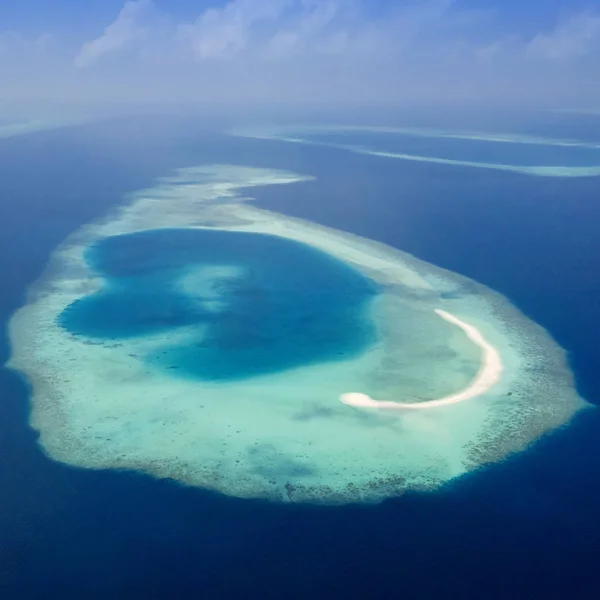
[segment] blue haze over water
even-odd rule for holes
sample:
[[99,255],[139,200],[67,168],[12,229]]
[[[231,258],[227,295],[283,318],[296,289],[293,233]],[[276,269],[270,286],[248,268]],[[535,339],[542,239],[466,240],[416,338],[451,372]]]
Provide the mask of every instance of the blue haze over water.
[[[205,326],[183,344],[165,343],[144,359],[151,363],[187,376],[216,381],[240,379],[320,362],[348,358],[366,349],[375,339],[374,327],[365,309],[366,302],[374,296],[376,288],[368,279],[342,262],[305,244],[271,235],[240,232],[180,229],[163,229],[105,238],[87,250],[87,263],[106,281],[103,289],[72,304],[61,314],[61,324],[70,332],[104,340],[114,340],[176,331],[183,327]],[[181,290],[177,283],[192,269],[203,267],[235,267],[238,271],[235,277],[212,278],[221,307],[212,308],[210,293],[206,299]]]
[[[597,567],[600,550],[600,417],[590,410],[527,452],[456,481],[434,494],[410,494],[378,506],[306,507],[237,500],[132,473],[83,471],[47,460],[36,445],[36,434],[28,426],[27,387],[15,373],[0,372],[0,590],[2,598],[241,598],[436,598],[441,597],[484,598],[593,597],[598,588]],[[545,327],[568,352],[581,393],[592,403],[600,400],[600,356],[598,350],[600,178],[547,179],[490,170],[389,160],[326,148],[222,137],[181,119],[138,120],[29,135],[0,141],[0,270],[3,290],[0,311],[5,322],[23,302],[26,287],[40,275],[52,250],[81,224],[103,216],[127,192],[147,187],[174,168],[205,163],[230,163],[288,169],[318,178],[313,182],[251,190],[257,205],[375,239],[472,278],[506,295],[531,318]],[[600,120],[553,116],[535,121],[535,133],[556,137],[585,134],[600,139]],[[5,338],[2,359],[10,352]]]

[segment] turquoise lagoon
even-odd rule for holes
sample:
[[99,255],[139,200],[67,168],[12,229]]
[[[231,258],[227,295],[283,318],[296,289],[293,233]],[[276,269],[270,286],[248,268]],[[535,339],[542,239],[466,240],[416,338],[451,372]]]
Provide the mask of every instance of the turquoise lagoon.
[[63,327],[75,334],[101,340],[115,340],[193,328],[197,332],[180,345],[165,343],[143,359],[167,369],[177,369],[180,374],[208,380],[242,379],[329,360],[343,360],[358,354],[376,340],[375,329],[366,308],[377,291],[374,283],[346,264],[306,244],[278,236],[221,230],[179,228],[154,230],[105,238],[86,251],[86,261],[106,282],[100,291],[77,301],[65,309],[60,318]]

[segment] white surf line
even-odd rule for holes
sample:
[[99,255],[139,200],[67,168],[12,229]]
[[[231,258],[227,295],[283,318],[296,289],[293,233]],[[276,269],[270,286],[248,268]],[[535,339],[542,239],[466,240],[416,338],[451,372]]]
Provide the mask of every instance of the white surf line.
[[467,167],[493,169],[503,171],[519,173],[532,176],[559,177],[595,177],[600,176],[600,165],[590,166],[575,166],[571,167],[559,166],[520,166],[507,164],[465,161],[438,157],[429,157],[411,154],[382,151],[354,145],[336,144],[274,134],[253,134],[235,133],[233,134],[256,139],[276,140],[285,142],[334,148],[360,154],[385,158],[404,160],[418,162]]
[[470,340],[479,346],[482,350],[482,365],[478,373],[469,386],[460,392],[438,399],[416,403],[405,403],[382,400],[375,400],[366,394],[358,393],[348,393],[340,395],[340,401],[348,405],[363,408],[408,409],[427,409],[456,404],[481,395],[493,387],[500,379],[503,369],[503,365],[500,355],[494,346],[487,342],[477,328],[459,319],[450,313],[436,308],[435,311],[439,316],[461,328]]

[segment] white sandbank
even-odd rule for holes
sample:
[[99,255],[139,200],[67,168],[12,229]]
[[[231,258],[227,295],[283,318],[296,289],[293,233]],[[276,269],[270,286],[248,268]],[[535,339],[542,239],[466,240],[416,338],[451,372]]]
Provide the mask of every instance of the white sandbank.
[[486,168],[504,171],[520,173],[528,175],[550,177],[593,177],[600,176],[600,166],[571,167],[561,166],[517,166],[501,164],[483,163],[439,158],[425,157],[414,155],[364,149],[350,146],[343,148],[353,152],[380,157],[407,160],[417,162],[426,162],[438,164],[479,168]]
[[[309,125],[298,127],[282,127],[277,130],[281,133],[287,132],[318,133],[332,133],[355,132],[408,135],[410,136],[494,142],[500,143],[584,148],[595,149],[600,149],[600,142],[588,142],[580,140],[563,138],[551,138],[524,134],[468,131],[455,131],[429,128],[407,127],[365,126],[347,125]],[[249,129],[240,129],[239,132],[242,136],[244,131],[253,131]]]
[[[182,170],[133,195],[103,221],[83,226],[54,251],[46,272],[31,288],[26,304],[12,317],[9,328],[12,351],[9,366],[26,376],[31,386],[31,426],[38,431],[41,448],[53,459],[84,468],[134,470],[239,497],[279,501],[331,503],[374,502],[414,489],[432,489],[455,477],[519,451],[550,430],[565,423],[586,404],[578,396],[563,352],[545,331],[524,316],[503,297],[481,285],[372,240],[261,209],[246,202],[249,188],[268,185],[297,185],[310,178],[286,172],[226,165],[213,165]],[[84,261],[85,249],[104,237],[167,227],[208,228],[271,234],[309,244],[350,265],[379,284],[381,291],[367,308],[379,338],[360,355],[225,384],[183,378],[140,359],[158,347],[202,336],[200,328],[188,327],[147,337],[102,341],[74,335],[58,326],[58,317],[72,302],[100,290],[105,282]],[[475,331],[502,356],[502,378],[471,401],[426,410],[360,411],[339,402],[340,395],[357,389],[373,398],[407,398],[416,403],[446,397],[468,388],[481,371],[483,346],[467,333]],[[235,265],[187,271],[178,288],[216,311],[227,309],[211,283],[236,276]],[[457,315],[472,331],[440,315]]]
[[353,392],[344,394],[340,397],[341,401],[347,405],[364,408],[399,409],[419,410],[436,408],[456,404],[483,395],[499,382],[504,367],[499,353],[494,346],[485,340],[478,329],[453,315],[440,309],[434,311],[442,318],[460,327],[471,341],[482,349],[482,366],[475,378],[468,387],[457,393],[446,396],[442,398],[420,402],[401,403],[392,401],[376,400],[365,394]]
[[[241,129],[231,131],[231,135],[259,139],[283,141],[293,143],[335,148],[355,153],[385,158],[454,166],[491,169],[544,177],[593,177],[600,176],[600,144],[513,134],[495,134],[455,133],[425,129],[342,126],[266,127],[262,129]],[[421,137],[444,138],[504,143],[572,147],[598,149],[599,165],[585,166],[529,166],[459,160],[388,151],[352,144],[312,140],[308,137],[311,133],[332,133],[355,132],[371,132],[408,135]]]

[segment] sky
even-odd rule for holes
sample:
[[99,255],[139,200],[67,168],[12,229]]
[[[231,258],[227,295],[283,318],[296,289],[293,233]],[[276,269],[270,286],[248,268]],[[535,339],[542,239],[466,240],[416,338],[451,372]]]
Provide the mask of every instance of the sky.
[[2,0],[0,7],[0,104],[37,103],[109,104],[118,103],[173,103],[230,105],[401,106],[449,104],[567,108],[600,108],[600,0],[229,0]]

